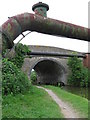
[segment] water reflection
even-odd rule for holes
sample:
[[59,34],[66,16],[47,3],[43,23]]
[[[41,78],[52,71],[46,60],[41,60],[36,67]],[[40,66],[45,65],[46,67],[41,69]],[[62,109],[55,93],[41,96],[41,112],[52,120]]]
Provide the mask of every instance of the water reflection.
[[61,89],[63,89],[74,94],[78,95],[82,97],[84,97],[88,99],[89,99],[90,93],[89,94],[90,88],[85,88],[75,87],[67,86],[63,86],[63,88]]

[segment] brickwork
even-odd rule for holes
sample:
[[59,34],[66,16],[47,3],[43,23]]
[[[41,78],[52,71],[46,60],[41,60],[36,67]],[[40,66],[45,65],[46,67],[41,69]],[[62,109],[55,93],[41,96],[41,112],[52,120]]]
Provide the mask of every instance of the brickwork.
[[87,53],[86,56],[87,57],[83,59],[83,62],[84,66],[90,69],[90,53]]

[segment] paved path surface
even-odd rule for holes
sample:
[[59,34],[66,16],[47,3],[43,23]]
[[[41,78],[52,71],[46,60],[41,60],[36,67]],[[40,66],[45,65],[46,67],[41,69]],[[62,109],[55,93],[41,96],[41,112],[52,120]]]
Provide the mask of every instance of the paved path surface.
[[45,90],[47,93],[48,91],[48,93],[52,98],[59,106],[61,110],[61,111],[65,118],[80,118],[76,112],[66,103],[64,102],[59,98],[58,97],[55,93],[51,92],[53,91],[40,86],[37,86],[37,88],[41,88]]

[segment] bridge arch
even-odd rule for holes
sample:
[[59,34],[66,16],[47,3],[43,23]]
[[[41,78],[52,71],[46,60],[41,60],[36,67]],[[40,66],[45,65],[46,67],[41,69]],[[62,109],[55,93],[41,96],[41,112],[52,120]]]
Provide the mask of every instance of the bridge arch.
[[29,76],[31,74],[31,70],[34,69],[36,71],[37,75],[37,83],[44,84],[51,84],[55,85],[59,83],[57,82],[61,82],[65,84],[66,84],[66,80],[67,82],[66,77],[67,79],[66,74],[67,72],[65,66],[64,68],[63,64],[52,58],[40,58],[36,60],[35,61],[35,62],[31,65],[29,73],[30,73]]

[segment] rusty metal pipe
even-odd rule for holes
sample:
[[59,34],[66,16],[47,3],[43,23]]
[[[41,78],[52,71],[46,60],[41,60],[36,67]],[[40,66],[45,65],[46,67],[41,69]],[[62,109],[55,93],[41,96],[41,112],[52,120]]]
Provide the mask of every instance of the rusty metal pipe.
[[6,40],[8,44],[7,46],[9,47],[9,48],[13,46],[13,41],[21,34],[23,34],[21,33],[28,30],[30,31],[34,31],[46,34],[58,36],[62,36],[70,38],[82,40],[86,41],[90,41],[90,29],[83,27],[79,26],[69,23],[53,19],[38,15],[39,14],[24,13],[22,14],[20,14],[12,17],[7,21],[3,24],[2,25],[0,31],[1,34],[2,32],[2,41],[6,42],[4,41]]

